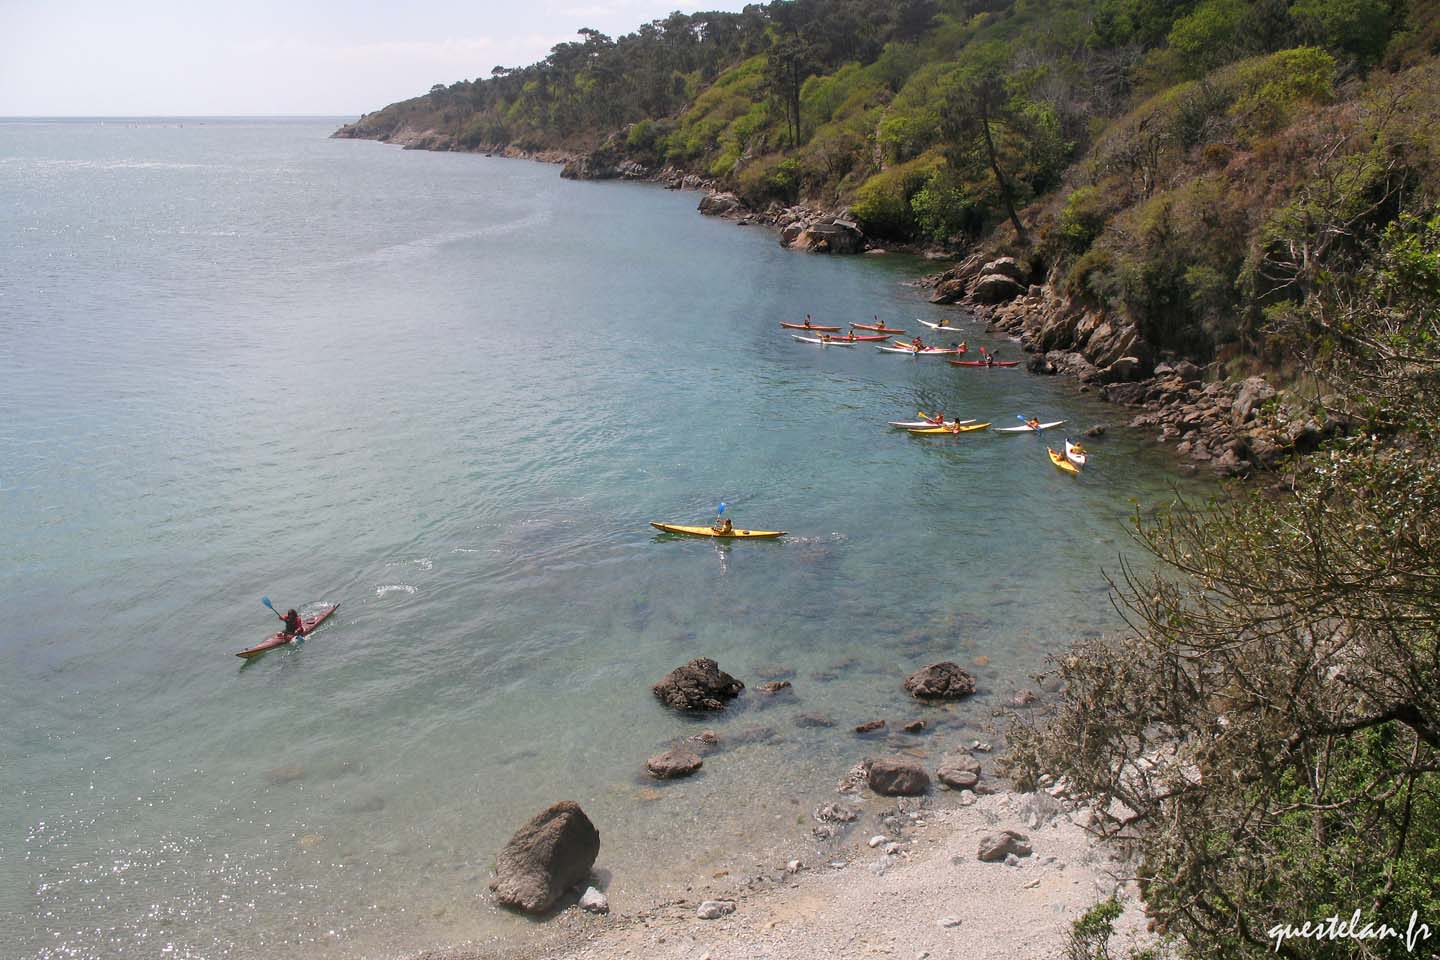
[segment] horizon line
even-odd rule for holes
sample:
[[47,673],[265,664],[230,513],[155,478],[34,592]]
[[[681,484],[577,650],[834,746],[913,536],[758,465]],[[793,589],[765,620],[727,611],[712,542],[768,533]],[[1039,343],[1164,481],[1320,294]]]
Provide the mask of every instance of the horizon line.
[[323,112],[319,113],[210,113],[188,114],[144,113],[105,114],[0,114],[0,121],[15,120],[122,120],[155,119],[330,119],[365,116],[365,112]]

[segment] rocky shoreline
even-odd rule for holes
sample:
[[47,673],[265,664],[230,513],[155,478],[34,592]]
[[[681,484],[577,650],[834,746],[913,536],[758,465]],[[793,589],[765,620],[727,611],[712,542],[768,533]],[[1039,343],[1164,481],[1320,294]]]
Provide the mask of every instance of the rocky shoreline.
[[[967,956],[1007,958],[1038,942],[1062,949],[1071,923],[1096,903],[1114,895],[1127,905],[1120,927],[1127,942],[1139,942],[1144,922],[1136,888],[1120,879],[1128,873],[1113,853],[1099,846],[1087,831],[1092,817],[1067,799],[1065,785],[1042,778],[1043,790],[1023,794],[993,787],[975,753],[989,753],[988,743],[955,744],[927,765],[916,759],[930,754],[898,748],[891,742],[882,747],[889,755],[865,756],[840,775],[831,800],[819,803],[789,846],[760,855],[752,871],[715,873],[658,902],[642,902],[602,857],[602,831],[574,801],[562,800],[531,817],[497,854],[490,889],[499,905],[546,920],[540,938],[517,945],[489,944],[427,952],[415,960],[641,957],[764,956],[780,959],[840,955],[864,944],[887,944],[921,957],[946,956],[963,947]],[[678,714],[719,714],[746,691],[746,685],[703,656],[677,667],[650,688],[662,707]],[[976,694],[976,679],[952,661],[939,661],[913,671],[895,691],[916,708],[965,700]],[[701,755],[723,754],[729,744],[709,731],[677,740],[669,751],[646,762],[645,769],[657,780],[688,776],[701,766]],[[773,680],[755,688],[762,698],[785,694],[792,684]],[[863,736],[873,725],[856,727],[856,755],[882,745]],[[1028,691],[1011,706],[1030,707],[1038,698]],[[914,734],[927,728],[922,718],[902,727]]]
[[[1071,924],[1095,904],[1114,895],[1124,907],[1112,946],[1141,948],[1152,941],[1129,866],[1086,833],[1087,817],[1047,791],[1027,794],[1005,791],[982,795],[964,794],[955,806],[943,806],[929,798],[888,799],[873,794],[851,795],[816,812],[830,818],[848,817],[848,842],[818,846],[798,843],[789,858],[755,862],[753,872],[704,876],[667,899],[645,903],[631,902],[622,889],[595,889],[551,917],[539,937],[525,944],[479,944],[425,952],[411,960],[596,960],[626,957],[687,959],[749,957],[789,960],[873,954],[920,958],[964,957],[986,960],[1062,955]],[[601,871],[594,882],[605,887],[608,873]]]
[[[1190,471],[1206,470],[1224,478],[1280,470],[1288,458],[1312,452],[1323,441],[1346,431],[1348,425],[1324,414],[1324,403],[1306,403],[1260,376],[1226,379],[1218,362],[1201,366],[1184,357],[1162,354],[1147,343],[1136,326],[1059,294],[1054,277],[1036,276],[1015,258],[975,253],[919,283],[931,291],[930,303],[964,307],[991,330],[1013,336],[1031,357],[1025,366],[1031,373],[1067,376],[1077,382],[1079,391],[1133,410],[1132,429],[1153,431],[1157,443],[1170,445]],[[719,190],[716,181],[670,166],[654,169],[624,157],[619,134],[592,151],[525,150],[509,145],[463,147],[449,134],[403,126],[386,133],[367,129],[363,119],[332,134],[339,138],[374,139],[412,149],[472,152],[562,165],[561,177],[580,180],[618,179],[658,183],[668,188],[703,191],[699,213],[777,230],[780,245],[796,251],[838,255],[883,254],[892,249],[921,253],[929,259],[947,259],[941,251],[879,246],[868,239],[848,209],[774,202],[762,211],[751,210],[737,194]]]
[[1102,312],[1058,294],[1051,278],[1035,278],[1013,257],[988,258],[976,253],[943,272],[921,280],[933,303],[963,305],[990,329],[1013,335],[1031,356],[1026,368],[1033,373],[1073,377],[1082,393],[1095,393],[1104,401],[1135,409],[1131,428],[1156,431],[1156,442],[1169,445],[1195,469],[1205,468],[1221,476],[1235,477],[1279,469],[1288,457],[1312,452],[1323,441],[1345,431],[1347,424],[1323,414],[1323,404],[1307,404],[1269,384],[1261,375],[1226,381],[1217,362],[1203,367],[1185,358],[1160,353],[1147,343],[1135,325],[1118,321]]

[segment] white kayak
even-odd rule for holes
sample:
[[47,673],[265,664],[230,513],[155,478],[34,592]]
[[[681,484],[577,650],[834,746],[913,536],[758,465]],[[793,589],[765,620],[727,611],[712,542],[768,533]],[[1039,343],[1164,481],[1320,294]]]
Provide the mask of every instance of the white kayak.
[[1088,457],[1087,453],[1082,446],[1073,443],[1067,438],[1064,443],[1065,456],[1070,462],[1079,467],[1085,467]]
[[806,337],[792,334],[792,340],[825,346],[837,346],[852,347],[856,344],[850,341],[834,338],[828,340],[812,337]]
[[916,322],[921,324],[934,330],[945,331],[951,331],[958,332],[958,328],[954,326],[928,321],[922,319],[916,318]]
[[957,348],[941,348],[927,347],[918,351],[914,348],[909,346],[881,346],[876,348],[883,352],[903,353],[918,356],[940,356],[958,355],[963,352]]
[[1036,432],[1065,424],[1065,420],[1051,422],[1042,423],[1037,427],[1032,427],[1028,425],[1023,425],[1014,427],[1000,428],[994,428],[995,432],[1012,433]]
[[[920,429],[937,427],[941,426],[948,427],[955,425],[957,421],[951,420],[947,420],[942,423],[935,423],[930,421],[923,420],[919,421],[891,422],[887,425],[897,428],[910,429]],[[966,425],[976,423],[975,419],[959,420],[959,425]]]

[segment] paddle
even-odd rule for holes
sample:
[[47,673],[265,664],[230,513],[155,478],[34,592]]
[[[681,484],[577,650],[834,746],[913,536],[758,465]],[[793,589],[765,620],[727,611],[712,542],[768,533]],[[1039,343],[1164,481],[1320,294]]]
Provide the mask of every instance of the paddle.
[[268,596],[263,596],[261,601],[263,605],[270,609],[283,621],[285,617],[276,610]]

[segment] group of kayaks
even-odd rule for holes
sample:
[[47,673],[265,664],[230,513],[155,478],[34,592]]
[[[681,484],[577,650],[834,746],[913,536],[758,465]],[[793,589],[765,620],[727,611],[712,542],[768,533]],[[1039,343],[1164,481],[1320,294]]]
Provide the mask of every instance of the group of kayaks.
[[[906,330],[888,327],[877,318],[874,324],[850,323],[848,333],[840,335],[841,327],[815,324],[807,317],[803,323],[779,322],[782,329],[801,331],[810,335],[791,334],[792,340],[827,347],[842,347],[851,348],[860,343],[873,343],[880,352],[906,354],[915,358],[926,356],[958,357],[968,353],[968,346],[963,342],[957,342],[948,347],[928,346],[917,336],[908,343],[901,341],[890,342],[891,336],[909,336]],[[959,367],[1013,368],[1019,365],[1019,360],[999,361],[982,347],[980,360],[948,359],[951,365]],[[925,321],[917,318],[917,322],[933,330],[948,333],[956,330],[942,322]],[[857,335],[856,330],[867,331]]]
[[[950,436],[989,429],[993,432],[1011,434],[1038,433],[1063,425],[1066,421],[1041,422],[1016,415],[1025,423],[1015,427],[994,427],[992,423],[973,420],[945,420],[942,415],[930,416],[920,411],[921,420],[905,421],[891,421],[887,424],[894,428],[907,430],[910,434],[920,436]],[[1063,472],[1077,476],[1088,461],[1088,452],[1079,444],[1074,443],[1067,438],[1063,442],[1063,448],[1059,451],[1047,446],[1047,453],[1052,463]]]

